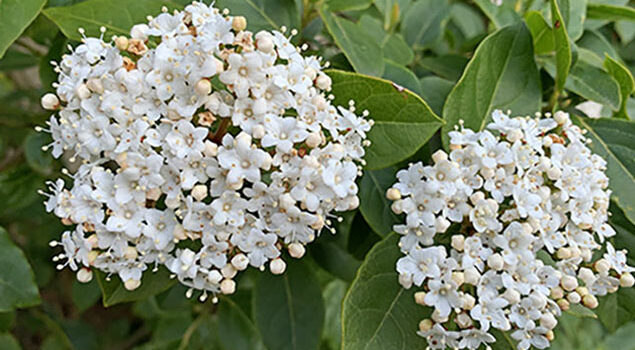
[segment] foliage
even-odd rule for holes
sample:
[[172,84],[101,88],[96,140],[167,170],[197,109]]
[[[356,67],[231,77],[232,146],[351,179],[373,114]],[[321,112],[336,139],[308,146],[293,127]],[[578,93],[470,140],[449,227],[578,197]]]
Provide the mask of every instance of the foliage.
[[[0,273],[0,349],[340,349],[396,349],[425,348],[424,340],[416,335],[417,323],[429,310],[414,305],[410,291],[401,289],[393,266],[399,255],[391,228],[396,219],[383,195],[393,182],[395,171],[415,159],[429,163],[431,153],[447,144],[446,135],[461,119],[468,128],[481,129],[494,108],[511,109],[516,115],[563,109],[575,115],[574,121],[587,129],[593,151],[606,159],[612,194],[611,223],[617,230],[614,246],[635,251],[635,173],[634,124],[635,18],[632,0],[504,0],[500,7],[487,0],[216,0],[216,6],[246,17],[250,30],[297,28],[293,41],[330,62],[335,102],[345,105],[352,99],[359,110],[368,110],[375,124],[369,136],[364,175],[359,181],[360,210],[341,214],[342,221],[331,220],[337,234],[324,230],[301,263],[290,263],[285,276],[273,276],[268,272],[250,271],[239,278],[237,293],[216,303],[185,299],[185,289],[172,281],[164,270],[147,276],[141,289],[127,293],[117,278],[101,275],[89,284],[79,284],[70,272],[57,272],[48,242],[65,228],[45,211],[37,191],[70,162],[57,163],[40,148],[50,142],[49,136],[32,132],[34,126],[43,125],[49,114],[39,107],[39,97],[51,88],[55,74],[49,62],[60,59],[68,43],[77,44],[80,26],[90,35],[99,35],[100,25],[107,28],[106,37],[127,32],[133,24],[159,12],[162,6],[182,9],[188,0],[1,0],[0,5],[0,199],[0,254],[3,264]],[[604,299],[593,315],[569,312],[555,331],[554,349],[630,349],[635,341],[635,300],[632,289],[625,289]],[[587,99],[599,103],[598,112],[575,108]],[[510,348],[502,335],[495,348]]]

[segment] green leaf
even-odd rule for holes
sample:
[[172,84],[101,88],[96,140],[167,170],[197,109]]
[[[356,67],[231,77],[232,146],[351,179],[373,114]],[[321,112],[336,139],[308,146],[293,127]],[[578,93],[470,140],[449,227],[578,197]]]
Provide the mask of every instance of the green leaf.
[[635,320],[635,289],[631,288],[621,288],[616,292],[599,298],[599,305],[596,311],[599,319],[609,332],[614,332],[623,325],[634,320]]
[[23,252],[11,240],[6,230],[0,227],[0,266],[3,266],[0,270],[0,312],[6,312],[18,308],[23,308],[33,306],[40,303],[40,299],[33,272]]
[[398,218],[392,211],[390,207],[391,203],[386,197],[386,192],[395,182],[395,176],[397,169],[393,167],[380,170],[369,170],[365,171],[360,182],[360,191],[359,196],[363,199],[360,203],[360,210],[366,221],[375,232],[384,237],[391,234],[393,225],[399,222]]
[[279,350],[309,350],[318,348],[324,317],[324,304],[319,283],[314,273],[301,261],[288,261],[287,269],[283,275],[275,276],[269,273],[262,274],[256,281],[254,288],[253,306],[255,323],[267,348]]
[[412,62],[414,58],[414,53],[413,51],[400,34],[390,33],[386,32],[383,28],[380,20],[369,15],[363,15],[358,22],[358,26],[362,27],[366,32],[380,42],[380,45],[385,58],[399,64],[406,65]]
[[36,17],[44,6],[47,0],[2,0],[0,3],[0,57],[1,59],[8,48],[23,32]]
[[394,234],[387,237],[370,251],[356,278],[352,284],[344,300],[342,313],[343,339],[342,350],[371,349],[423,349],[427,346],[424,339],[416,334],[418,323],[430,314],[430,310],[417,305],[414,301],[415,288],[408,290],[404,289],[398,282],[398,274],[395,268],[396,262],[402,254],[397,246],[398,236]]
[[620,89],[621,103],[619,110],[615,113],[615,117],[631,120],[627,112],[627,103],[628,99],[635,89],[635,82],[630,71],[619,62],[606,54],[604,62],[604,67],[615,80],[618,84]]
[[436,57],[424,57],[416,62],[421,67],[443,78],[453,81],[457,81],[460,77],[466,66],[468,61],[465,57],[458,55],[444,55]]
[[402,33],[407,43],[413,46],[421,48],[426,48],[437,42],[441,37],[445,23],[449,17],[450,11],[450,7],[447,0],[419,0],[410,7],[403,20],[401,28]]
[[[571,40],[574,42],[581,37],[584,29],[584,20],[586,16],[586,10],[587,0],[555,0],[557,3],[563,25],[566,29]],[[555,23],[553,8],[552,6],[552,19]]]
[[0,71],[19,70],[34,66],[39,62],[38,58],[32,55],[13,50],[8,50],[5,55],[0,61]]
[[340,215],[342,222],[334,222],[335,234],[331,234],[329,230],[324,230],[316,242],[309,246],[311,255],[318,265],[336,277],[346,281],[352,281],[358,268],[362,262],[358,260],[348,251],[348,244],[353,222],[357,212],[345,212]]
[[576,43],[579,48],[584,48],[593,51],[602,61],[606,53],[612,57],[619,57],[617,51],[607,39],[600,32],[592,30],[586,30],[583,35]]
[[[626,217],[623,211],[613,202],[612,202],[609,209],[612,215],[609,218],[609,223],[616,231],[616,235],[614,239],[614,246],[618,249],[626,249],[629,251],[635,251],[635,224],[631,223]],[[635,266],[635,255],[631,254],[627,254],[627,262],[629,266]]]
[[17,341],[11,334],[7,333],[1,333],[0,336],[0,349],[7,350],[20,350],[21,348],[18,342]]
[[566,82],[572,62],[572,55],[569,36],[567,30],[568,21],[565,20],[562,15],[559,6],[559,1],[560,1],[567,6],[569,5],[569,0],[551,0],[551,8],[552,18],[553,34],[556,51],[556,89],[561,92]]
[[54,22],[67,37],[74,40],[82,40],[77,28],[84,28],[87,36],[100,36],[100,26],[105,27],[108,31],[106,35],[127,35],[133,25],[147,22],[146,16],[159,14],[162,7],[166,6],[170,9],[179,9],[183,7],[181,2],[166,0],[157,1],[153,0],[88,0],[71,6],[47,8],[43,11],[44,15]]
[[496,109],[511,109],[516,114],[531,114],[540,109],[541,95],[539,74],[534,59],[531,34],[523,22],[505,27],[488,36],[478,47],[473,57],[468,64],[461,78],[450,93],[443,110],[443,116],[446,123],[442,129],[442,136],[445,147],[449,144],[448,134],[461,119],[465,121],[465,127],[478,131],[483,129],[490,117],[491,112]]
[[540,12],[534,11],[530,11],[525,16],[525,20],[533,38],[534,51],[536,55],[541,55],[553,52],[556,47],[552,28],[548,24]]
[[373,2],[373,0],[326,0],[326,3],[329,7],[331,11],[341,11],[362,10],[368,8]]
[[342,328],[341,317],[342,303],[349,284],[339,280],[335,280],[326,285],[323,294],[326,306],[325,315],[325,328],[323,334],[323,338],[332,350],[337,350],[341,349]]
[[24,152],[27,164],[35,171],[44,175],[49,175],[52,171],[52,165],[53,159],[50,153],[42,150],[42,147],[50,143],[50,136],[44,133],[33,131],[28,135],[23,144]]
[[434,76],[429,76],[421,79],[420,81],[422,98],[427,102],[432,110],[437,114],[442,114],[443,106],[448,96],[454,85],[454,83],[448,80]]
[[404,66],[389,60],[385,60],[385,70],[383,76],[384,79],[391,81],[411,91],[421,95],[421,88],[419,80],[415,74],[409,69]]
[[135,301],[144,299],[150,296],[158,294],[168,289],[177,282],[169,277],[170,273],[164,268],[159,268],[158,272],[145,272],[141,280],[141,285],[136,289],[132,291],[127,291],[118,276],[112,276],[110,281],[106,280],[106,274],[98,270],[94,270],[102,293],[102,303],[106,307],[121,303]]
[[608,350],[612,349],[629,350],[635,350],[635,343],[633,340],[633,336],[635,333],[635,322],[630,322],[627,324],[625,324],[621,327],[613,334],[606,337],[603,342],[598,348],[598,350]]
[[216,327],[218,335],[218,340],[225,349],[240,350],[267,350],[257,329],[253,323],[245,313],[240,308],[235,302],[228,298],[221,298],[218,306]]
[[635,9],[630,6],[618,6],[602,4],[598,4],[590,3],[587,8],[587,17],[591,19],[601,19],[613,21],[624,20],[631,21],[635,21]]
[[[254,33],[256,33],[261,30],[270,30],[274,29],[279,30],[282,25],[292,29],[301,29],[301,15],[302,11],[301,2],[293,0],[216,0],[214,6],[220,9],[227,8],[231,10],[231,15],[241,15],[247,18],[247,28]],[[187,0],[188,4],[191,1]]]
[[565,312],[567,313],[580,318],[594,318],[594,319],[598,317],[593,310],[583,306],[582,304],[572,304],[568,310]]
[[72,299],[74,304],[80,313],[95,305],[101,296],[101,291],[98,282],[93,279],[88,283],[83,283],[76,281],[78,280],[73,281],[72,290]]
[[320,15],[328,31],[333,38],[336,44],[342,51],[356,72],[376,76],[381,76],[384,70],[384,61],[378,58],[383,57],[383,51],[376,39],[369,34],[358,24],[334,15],[330,11],[328,6],[322,6],[319,10]]
[[333,81],[332,88],[335,97],[334,104],[346,106],[350,100],[356,101],[356,107],[358,111],[368,110],[375,123],[368,136],[371,141],[371,145],[366,150],[367,169],[381,169],[397,163],[412,155],[427,142],[443,123],[430,109],[426,103],[417,95],[386,80],[340,71],[332,70],[328,72]]
[[520,20],[520,16],[515,12],[512,4],[516,2],[515,0],[504,0],[500,6],[495,5],[491,0],[474,0],[474,2],[481,10],[494,24],[496,28],[501,28],[514,23]]
[[463,3],[455,3],[451,5],[451,20],[461,31],[465,38],[470,39],[486,33],[486,29],[482,16],[472,7]]
[[635,222],[635,181],[634,177],[635,167],[635,143],[633,143],[633,135],[635,135],[635,123],[618,119],[608,119],[604,118],[595,120],[586,118],[572,117],[575,123],[589,131],[586,136],[593,141],[589,146],[594,153],[604,158],[607,162],[607,169],[606,174],[609,178],[609,187],[612,191],[612,198],[624,212],[626,216],[631,222]]

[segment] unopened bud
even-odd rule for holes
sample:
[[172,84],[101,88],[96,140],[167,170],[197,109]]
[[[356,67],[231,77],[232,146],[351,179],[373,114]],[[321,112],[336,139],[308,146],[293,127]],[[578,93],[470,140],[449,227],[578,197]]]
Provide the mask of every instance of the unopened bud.
[[221,293],[227,295],[232,294],[235,292],[236,286],[235,282],[231,279],[225,279],[221,282],[220,287]]
[[140,286],[141,282],[140,280],[129,279],[123,283],[126,290],[131,291],[136,289]]
[[291,257],[299,259],[299,258],[303,257],[306,251],[306,250],[303,244],[299,243],[292,243],[288,245],[288,250]]
[[603,258],[595,262],[594,267],[594,269],[598,272],[602,274],[606,274],[610,271],[611,265],[609,261]]
[[573,291],[578,285],[577,277],[576,279],[575,277],[568,275],[566,275],[562,277],[560,284],[565,291]]
[[623,287],[628,288],[632,287],[635,283],[635,280],[632,274],[628,273],[625,273],[620,276],[620,286]]
[[205,96],[210,94],[212,90],[212,86],[211,82],[207,79],[201,79],[195,84],[195,88],[194,89],[196,93],[197,94],[201,96]]
[[440,163],[438,162],[444,161],[448,159],[448,155],[445,151],[441,150],[437,150],[433,155],[432,153],[432,160],[436,163]]
[[586,307],[593,309],[597,308],[598,304],[598,300],[597,299],[594,295],[588,294],[582,299],[582,304]]
[[504,261],[501,255],[497,253],[489,256],[487,260],[487,265],[494,270],[499,271],[504,267]]
[[91,269],[85,267],[81,267],[77,272],[76,276],[77,280],[81,283],[87,283],[91,281],[93,277],[93,274]]
[[41,99],[41,104],[44,109],[49,110],[55,110],[59,108],[60,106],[60,102],[58,98],[55,94],[51,93],[46,93]]
[[286,264],[282,259],[278,258],[273,260],[272,260],[269,265],[269,266],[271,273],[275,275],[279,275],[283,273],[286,269]]
[[127,37],[123,36],[119,36],[117,37],[116,37],[114,42],[117,49],[121,51],[126,51],[128,47],[129,43],[129,41]]
[[420,305],[425,306],[425,300],[426,292],[422,291],[421,291],[414,293],[414,297],[416,304]]
[[232,28],[237,32],[239,32],[245,29],[247,25],[247,22],[245,17],[241,16],[235,16],[232,21]]
[[317,78],[316,80],[316,84],[318,88],[322,90],[329,91],[331,90],[332,81],[330,77],[324,74],[320,74]]
[[208,194],[208,190],[207,186],[203,184],[199,184],[199,185],[194,186],[191,192],[193,198],[194,198],[199,201],[201,201],[206,198]]
[[433,327],[433,323],[432,320],[428,319],[423,319],[425,320],[420,321],[419,326],[419,330],[423,332],[427,332],[428,331]]
[[569,293],[567,296],[567,300],[572,304],[576,304],[580,302],[581,301],[581,297],[576,291]]
[[235,270],[241,271],[245,270],[248,267],[249,263],[249,259],[245,254],[241,253],[240,253],[236,255],[231,259],[231,264],[237,269]]
[[131,246],[126,247],[124,257],[124,258],[128,260],[135,260],[138,256],[138,252],[136,248]]
[[568,114],[562,111],[557,111],[554,116],[554,120],[560,125],[563,125],[569,119]]

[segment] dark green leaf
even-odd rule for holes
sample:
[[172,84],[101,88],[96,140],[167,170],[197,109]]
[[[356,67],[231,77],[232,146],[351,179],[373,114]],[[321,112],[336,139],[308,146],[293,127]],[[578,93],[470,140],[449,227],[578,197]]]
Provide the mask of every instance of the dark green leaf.
[[8,48],[22,33],[27,27],[36,17],[43,7],[47,0],[2,0],[0,3],[0,57],[1,59]]
[[18,70],[34,66],[38,63],[38,58],[32,55],[28,54],[18,51],[12,50],[8,50],[5,55],[0,61],[0,71]]
[[621,98],[621,104],[619,109],[615,114],[616,117],[630,120],[631,119],[627,112],[627,103],[628,99],[633,92],[635,87],[635,82],[631,73],[626,67],[611,57],[607,54],[604,61],[604,67],[619,85]]
[[385,60],[385,68],[383,76],[384,79],[389,80],[417,94],[421,95],[421,88],[419,80],[415,74],[410,70],[404,66],[389,60]]
[[24,254],[11,240],[6,230],[0,227],[0,266],[3,266],[0,270],[0,312],[5,312],[10,311],[16,308],[23,308],[33,306],[40,303],[40,299],[33,272]]
[[103,272],[96,270],[95,271],[102,294],[102,301],[104,306],[107,307],[120,303],[135,301],[143,299],[153,295],[158,294],[166,290],[176,283],[176,280],[169,277],[169,273],[165,268],[161,268],[155,273],[148,271],[142,275],[141,284],[137,289],[130,291],[126,290],[118,276],[112,276],[110,281],[106,280],[106,276]]
[[595,120],[586,118],[574,117],[574,122],[589,131],[586,136],[593,141],[589,146],[594,153],[599,155],[607,161],[607,169],[606,173],[609,178],[609,187],[612,191],[612,198],[624,212],[626,216],[631,222],[635,222],[635,181],[634,177],[635,167],[635,143],[633,143],[633,135],[635,135],[635,123],[618,119],[608,119],[604,118]]
[[596,311],[599,319],[609,332],[614,332],[623,325],[634,320],[635,320],[635,289],[631,288],[621,288],[616,292],[599,298],[599,305]]
[[603,343],[598,348],[598,350],[609,350],[613,349],[628,350],[635,350],[635,343],[633,340],[635,332],[635,322],[629,322],[618,329],[615,333],[608,336],[604,339]]
[[422,98],[426,101],[435,114],[442,114],[443,107],[445,103],[446,99],[455,84],[448,80],[434,76],[429,76],[421,79],[420,81]]
[[345,72],[332,70],[328,73],[333,81],[333,92],[336,97],[334,101],[336,105],[347,105],[348,101],[352,100],[356,101],[356,107],[359,111],[368,110],[375,123],[369,134],[371,146],[366,149],[366,159],[368,169],[380,169],[397,163],[414,154],[434,133],[443,123],[419,96],[388,81],[376,78]]
[[368,8],[372,4],[373,0],[326,0],[326,3],[329,7],[331,11],[341,11],[358,10],[362,10]]
[[395,176],[397,169],[392,167],[381,170],[369,170],[365,171],[360,183],[360,191],[359,196],[363,199],[360,203],[360,210],[366,221],[375,232],[384,237],[392,232],[392,226],[400,221],[392,211],[390,207],[391,202],[386,198],[386,192],[395,182]]
[[107,28],[107,35],[124,35],[129,34],[129,30],[135,24],[147,22],[146,17],[150,15],[156,15],[160,13],[162,7],[166,6],[171,9],[182,9],[182,3],[168,0],[136,0],[132,1],[124,0],[88,0],[71,6],[46,8],[43,12],[50,20],[54,22],[67,37],[74,40],[82,40],[77,28],[84,28],[87,36],[100,36],[100,26]]
[[25,157],[28,165],[35,171],[43,175],[49,175],[52,171],[52,165],[53,159],[50,153],[42,150],[42,147],[52,142],[50,136],[44,133],[39,133],[34,131],[29,134],[25,140],[23,145]]
[[266,349],[264,344],[258,331],[253,323],[246,314],[242,311],[238,305],[228,298],[222,298],[219,304],[217,314],[217,329],[219,342],[225,349],[240,350],[262,350]]
[[406,65],[410,63],[414,58],[414,53],[410,47],[405,41],[401,35],[393,33],[391,34],[386,32],[383,28],[380,20],[369,15],[363,15],[360,19],[358,25],[374,38],[379,41],[385,58],[399,64]]
[[254,295],[253,304],[255,323],[267,348],[279,350],[310,350],[318,348],[324,317],[324,304],[319,283],[314,274],[302,261],[289,261],[285,273],[279,277],[264,272],[257,280],[253,291]]
[[490,35],[480,44],[459,81],[449,95],[443,110],[443,116],[446,123],[442,129],[442,136],[445,147],[450,142],[447,135],[461,119],[465,121],[465,126],[476,131],[481,130],[485,127],[492,111],[496,109],[511,109],[516,114],[531,114],[540,109],[541,93],[539,75],[534,59],[531,34],[523,22],[519,23],[503,28]]
[[371,349],[423,349],[427,346],[424,339],[416,334],[418,323],[430,313],[429,309],[417,305],[414,301],[415,288],[406,291],[398,282],[398,274],[395,269],[396,260],[402,255],[397,245],[398,237],[394,234],[387,237],[370,251],[355,280],[352,284],[344,300],[342,316],[343,336],[343,350]]
[[241,15],[247,18],[247,28],[251,31],[255,33],[261,30],[269,30],[274,29],[279,30],[282,25],[292,29],[294,28],[300,30],[302,9],[301,4],[293,0],[216,0],[214,6],[221,9],[226,8],[230,9],[232,15]]
[[563,9],[568,11],[569,0],[551,0],[551,8],[552,18],[553,34],[556,50],[556,89],[561,92],[566,82],[572,62],[572,55],[569,36],[566,26],[568,26],[568,22],[563,17],[559,3],[566,4],[567,8]]
[[378,58],[383,57],[383,51],[376,39],[369,34],[358,24],[334,15],[330,11],[328,6],[322,6],[319,11],[322,19],[328,31],[331,35],[337,45],[342,51],[355,70],[359,73],[377,76],[381,76],[384,70],[384,61]]
[[556,47],[552,28],[548,24],[540,12],[534,11],[530,11],[525,16],[525,20],[533,38],[534,50],[535,54],[540,55],[554,52]]
[[598,4],[590,3],[587,8],[587,14],[588,18],[593,19],[601,19],[613,21],[624,20],[631,21],[635,21],[635,9],[630,6],[618,6],[602,4]]
[[596,31],[586,30],[583,35],[575,44],[580,48],[584,48],[593,51],[602,61],[606,53],[607,54],[615,58],[619,57],[617,51],[605,37],[600,32]]
[[78,280],[73,281],[72,290],[72,298],[73,302],[79,311],[82,312],[96,304],[100,297],[101,293],[98,282],[93,279],[91,282],[85,284],[77,281]]
[[449,4],[447,0],[419,0],[410,7],[405,15],[401,28],[402,33],[407,43],[412,46],[416,46],[421,48],[425,48],[430,46],[440,39],[445,23],[449,17],[450,9]]
[[326,307],[325,314],[325,328],[323,334],[323,338],[332,350],[337,350],[341,349],[342,326],[341,319],[342,302],[346,293],[348,287],[348,283],[338,280],[334,280],[327,285],[324,290],[323,295]]
[[467,39],[476,37],[487,32],[485,26],[483,19],[479,13],[472,7],[463,3],[454,3],[451,7],[451,21],[460,29],[462,33]]
[[348,251],[348,244],[353,222],[357,212],[347,212],[341,214],[342,221],[333,223],[336,233],[332,234],[329,230],[323,230],[318,240],[309,247],[311,255],[318,265],[330,273],[334,276],[346,281],[352,281],[358,268],[362,262],[358,260]]
[[514,23],[520,20],[520,16],[514,11],[514,4],[517,2],[514,0],[504,0],[500,6],[495,5],[491,0],[474,0],[474,2],[482,11],[494,24],[496,28],[500,28]]
[[443,78],[456,81],[460,78],[462,73],[468,62],[468,61],[465,57],[457,55],[444,55],[437,57],[425,57],[415,62],[423,68]]

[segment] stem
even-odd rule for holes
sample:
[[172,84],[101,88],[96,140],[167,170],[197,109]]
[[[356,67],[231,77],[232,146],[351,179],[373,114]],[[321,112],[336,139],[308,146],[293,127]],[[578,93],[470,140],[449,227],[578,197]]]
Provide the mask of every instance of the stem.
[[549,100],[548,109],[549,112],[553,112],[553,111],[557,104],[560,96],[560,92],[556,87],[553,92]]
[[223,118],[218,128],[215,133],[211,136],[211,141],[217,144],[221,143],[222,139],[225,134],[230,123],[230,118]]

